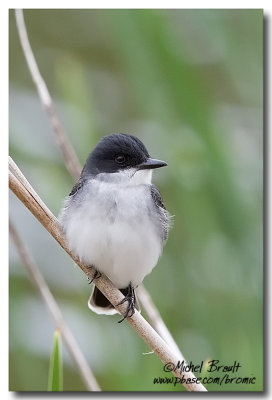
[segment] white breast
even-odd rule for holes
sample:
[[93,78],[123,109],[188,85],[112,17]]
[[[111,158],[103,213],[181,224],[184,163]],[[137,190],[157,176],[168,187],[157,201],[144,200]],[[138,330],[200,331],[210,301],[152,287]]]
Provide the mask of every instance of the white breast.
[[118,288],[125,288],[131,282],[134,287],[140,284],[146,275],[150,273],[157,262],[162,250],[162,241],[158,227],[154,222],[154,205],[151,197],[149,184],[138,184],[122,185],[116,182],[112,184],[99,180],[90,180],[83,189],[79,198],[68,198],[67,203],[60,217],[70,249],[78,256],[82,262],[93,266],[98,270],[106,274]]

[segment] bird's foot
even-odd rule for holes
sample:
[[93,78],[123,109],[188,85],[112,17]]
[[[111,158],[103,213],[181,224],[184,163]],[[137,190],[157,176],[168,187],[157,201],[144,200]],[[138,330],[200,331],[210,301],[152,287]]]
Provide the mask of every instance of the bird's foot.
[[128,303],[127,309],[125,313],[120,321],[117,322],[120,323],[128,317],[132,317],[132,316],[135,312],[134,302],[135,298],[135,294],[134,289],[130,283],[128,287],[128,292],[122,301],[116,305],[120,305],[127,301]]
[[99,279],[102,275],[99,271],[95,270],[95,272],[92,278],[93,279],[87,278],[89,279],[88,284],[91,284],[95,279]]

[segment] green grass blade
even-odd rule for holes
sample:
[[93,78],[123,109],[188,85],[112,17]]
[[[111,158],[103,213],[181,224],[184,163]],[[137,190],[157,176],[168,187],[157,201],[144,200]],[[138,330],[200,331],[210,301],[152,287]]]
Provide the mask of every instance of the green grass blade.
[[61,348],[61,338],[60,331],[56,330],[54,335],[54,339],[52,353],[51,352],[49,371],[48,387],[48,391],[62,391],[63,389],[63,366]]

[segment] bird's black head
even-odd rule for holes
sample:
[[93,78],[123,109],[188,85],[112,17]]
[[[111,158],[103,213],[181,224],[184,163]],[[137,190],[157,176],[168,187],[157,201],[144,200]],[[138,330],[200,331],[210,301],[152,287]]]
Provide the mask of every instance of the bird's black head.
[[149,169],[158,168],[167,165],[165,162],[150,158],[148,151],[142,142],[136,137],[130,135],[118,133],[119,134],[111,134],[103,137],[92,151],[87,159],[86,163],[82,172],[82,175],[86,175],[90,174],[95,175],[101,173],[115,173],[121,170],[131,168],[140,169]]

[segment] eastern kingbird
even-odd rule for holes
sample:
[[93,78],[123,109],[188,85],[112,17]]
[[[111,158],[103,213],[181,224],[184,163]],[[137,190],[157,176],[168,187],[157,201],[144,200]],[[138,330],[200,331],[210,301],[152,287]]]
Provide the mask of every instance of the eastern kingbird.
[[[128,316],[132,316],[137,307],[134,290],[152,270],[157,263],[168,234],[170,217],[165,207],[159,191],[151,182],[153,169],[167,166],[166,162],[151,158],[143,143],[135,136],[124,134],[111,134],[102,138],[88,157],[78,181],[67,198],[60,214],[59,219],[71,251],[86,265],[93,266],[96,271],[94,279],[104,273],[125,296],[122,302],[128,302],[127,310],[120,322]],[[99,314],[106,314],[111,315],[117,313],[113,306],[95,286],[88,303],[89,308]]]

